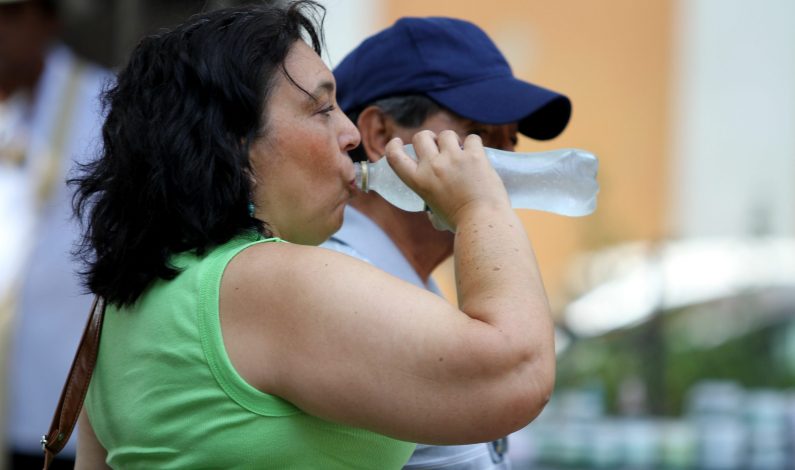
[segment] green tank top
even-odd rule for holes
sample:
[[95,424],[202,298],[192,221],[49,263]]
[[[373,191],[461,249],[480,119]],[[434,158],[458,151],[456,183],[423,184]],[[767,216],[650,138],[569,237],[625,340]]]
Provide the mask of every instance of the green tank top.
[[165,469],[230,468],[264,469],[399,469],[405,464],[415,446],[365,430],[325,421],[307,414],[281,398],[258,391],[239,376],[229,360],[222,339],[218,308],[221,276],[229,261],[239,252],[255,243],[281,240],[273,239],[263,240],[259,235],[248,234],[232,240],[201,257],[188,252],[175,256],[171,263],[183,271],[172,281],[156,281],[132,307],[120,310],[110,305],[106,311],[97,363],[85,403],[95,434],[108,453],[107,463],[115,469]]

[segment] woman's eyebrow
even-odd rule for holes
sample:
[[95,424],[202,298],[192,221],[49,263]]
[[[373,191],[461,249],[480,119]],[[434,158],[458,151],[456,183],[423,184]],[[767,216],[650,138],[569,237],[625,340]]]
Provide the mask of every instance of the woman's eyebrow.
[[335,89],[335,85],[333,81],[328,80],[328,81],[325,80],[318,84],[312,92],[308,93],[309,97],[313,102],[318,102],[323,95],[332,95]]

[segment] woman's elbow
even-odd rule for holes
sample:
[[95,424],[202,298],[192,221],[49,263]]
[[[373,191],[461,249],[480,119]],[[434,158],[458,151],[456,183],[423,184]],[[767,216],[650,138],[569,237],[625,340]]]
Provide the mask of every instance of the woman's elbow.
[[480,409],[489,416],[481,416],[483,426],[478,427],[481,434],[474,438],[471,442],[486,442],[501,438],[525,427],[539,416],[549,401],[554,388],[555,380],[555,364],[553,356],[552,360],[545,358],[536,358],[507,373],[508,377],[499,380],[492,385],[490,396],[481,397]]
[[507,397],[508,402],[504,408],[507,412],[503,418],[504,429],[499,431],[503,436],[511,433],[526,426],[536,418],[543,410],[551,398],[555,382],[555,360],[538,359],[536,364],[525,365],[526,370],[517,373],[513,384],[509,385],[512,390],[511,396]]

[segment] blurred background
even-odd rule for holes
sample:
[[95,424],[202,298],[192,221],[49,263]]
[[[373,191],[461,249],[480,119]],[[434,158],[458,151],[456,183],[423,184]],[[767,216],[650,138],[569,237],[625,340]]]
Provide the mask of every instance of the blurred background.
[[[327,61],[331,67],[364,38],[404,16],[451,16],[470,20],[485,30],[503,51],[519,77],[567,94],[573,102],[573,119],[560,137],[545,143],[521,139],[517,150],[534,151],[564,147],[584,148],[599,156],[601,190],[596,213],[579,219],[526,211],[520,214],[533,241],[558,325],[559,379],[551,402],[539,419],[511,439],[510,450],[515,468],[795,469],[795,165],[795,2],[788,0],[556,0],[325,0]],[[244,3],[235,1],[62,0],[63,40],[82,56],[111,69],[119,66],[141,35],[175,24],[196,11]],[[452,271],[448,262],[434,274],[446,295],[454,301]],[[12,320],[0,317],[0,330]]]

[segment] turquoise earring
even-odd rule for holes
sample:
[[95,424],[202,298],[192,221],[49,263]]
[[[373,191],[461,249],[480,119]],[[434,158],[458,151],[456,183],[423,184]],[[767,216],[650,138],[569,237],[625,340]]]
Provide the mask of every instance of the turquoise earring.
[[249,201],[247,207],[249,216],[252,217],[254,217],[255,211],[255,206],[253,202],[251,201]]

